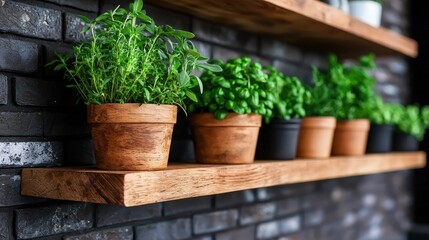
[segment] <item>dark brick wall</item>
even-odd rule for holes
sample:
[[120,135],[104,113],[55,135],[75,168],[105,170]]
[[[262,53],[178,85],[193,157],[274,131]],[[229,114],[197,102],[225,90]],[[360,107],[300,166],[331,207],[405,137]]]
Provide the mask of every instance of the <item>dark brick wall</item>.
[[[91,164],[94,160],[85,113],[85,105],[75,105],[74,93],[65,88],[65,82],[60,74],[44,67],[58,53],[69,53],[73,43],[85,38],[78,33],[83,26],[77,15],[92,17],[125,1],[66,0],[0,0],[0,193],[0,239],[191,239],[209,240],[244,239],[320,240],[373,239],[401,240],[410,223],[408,211],[412,200],[409,189],[410,175],[408,171],[250,190],[212,196],[127,208],[115,206],[67,202],[25,197],[19,194],[20,168]],[[168,24],[194,32],[197,36],[196,45],[205,56],[226,59],[243,55],[248,55],[265,64],[272,64],[287,74],[299,76],[306,82],[311,81],[311,65],[325,67],[325,56],[279,42],[275,40],[242,32],[179,13],[173,12],[153,6],[146,6],[149,13],[161,24]],[[379,91],[390,101],[407,102],[409,97],[408,84],[408,67],[405,58],[379,58],[380,69],[375,74],[380,84]],[[183,114],[176,125],[171,154],[171,159],[188,161],[193,159],[193,149],[190,132]],[[383,24],[396,31],[406,34],[408,25],[405,0],[387,0]]]

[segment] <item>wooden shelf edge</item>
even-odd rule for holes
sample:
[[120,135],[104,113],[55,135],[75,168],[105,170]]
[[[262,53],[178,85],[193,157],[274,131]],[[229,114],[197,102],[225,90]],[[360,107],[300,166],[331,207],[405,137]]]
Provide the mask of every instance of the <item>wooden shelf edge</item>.
[[311,49],[319,49],[325,52],[332,52],[342,55],[356,56],[373,52],[378,55],[401,55],[415,58],[418,54],[418,45],[415,40],[384,28],[378,28],[368,25],[344,12],[319,1],[313,0],[236,0],[232,1],[222,0],[206,0],[203,4],[190,0],[179,0],[175,1],[163,0],[146,0],[151,4],[192,15],[198,18],[222,24],[253,33],[272,36],[294,45]]
[[21,195],[64,200],[134,206],[193,197],[203,196],[263,187],[346,177],[387,172],[407,169],[420,168],[426,166],[426,154],[422,152],[413,152],[411,153],[396,153],[367,155],[358,157],[334,157],[327,159],[280,161],[258,161],[252,164],[238,165],[177,164],[172,164],[165,170],[141,172],[125,171],[106,171],[89,168],[70,167],[66,168],[32,168],[22,169]]

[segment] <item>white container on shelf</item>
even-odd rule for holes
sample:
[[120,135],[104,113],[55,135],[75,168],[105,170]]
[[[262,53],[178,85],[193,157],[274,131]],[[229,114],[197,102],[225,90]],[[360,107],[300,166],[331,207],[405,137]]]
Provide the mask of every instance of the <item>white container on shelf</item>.
[[347,13],[349,13],[349,5],[348,0],[324,0],[322,1],[330,5]]
[[350,0],[349,3],[350,10],[350,14],[356,18],[366,23],[375,27],[379,27],[380,26],[382,10],[382,5],[378,2],[370,0]]

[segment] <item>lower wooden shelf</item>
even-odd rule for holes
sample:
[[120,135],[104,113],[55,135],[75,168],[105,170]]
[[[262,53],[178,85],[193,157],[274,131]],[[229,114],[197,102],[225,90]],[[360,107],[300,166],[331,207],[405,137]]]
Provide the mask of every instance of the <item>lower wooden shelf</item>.
[[165,170],[143,172],[125,171],[104,171],[93,168],[80,168],[76,167],[66,168],[32,168],[24,169],[22,173],[22,195],[55,199],[120,205],[127,206],[134,206],[158,202],[237,191],[262,187],[321,180],[378,173],[424,167],[426,163],[426,154],[422,152],[404,153],[374,154],[355,157],[334,157],[327,159],[304,160],[300,159],[289,161],[258,161],[252,164],[236,165],[178,164],[172,164]]

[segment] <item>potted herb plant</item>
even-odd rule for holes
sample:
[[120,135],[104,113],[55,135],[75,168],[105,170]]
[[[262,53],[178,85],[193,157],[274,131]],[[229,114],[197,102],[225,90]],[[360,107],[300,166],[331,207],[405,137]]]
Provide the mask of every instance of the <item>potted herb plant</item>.
[[251,61],[250,57],[242,57],[240,58],[232,59],[224,63],[218,62],[224,71],[220,72],[206,71],[200,76],[205,88],[203,95],[197,95],[198,102],[194,102],[189,105],[189,111],[194,112],[191,116],[190,123],[193,131],[196,157],[197,161],[203,163],[212,163],[233,164],[250,163],[254,161],[255,153],[259,130],[263,116],[267,119],[271,117],[273,110],[273,102],[274,98],[271,87],[274,87],[271,83],[267,81],[268,76],[263,70],[261,64]]
[[396,130],[393,137],[393,151],[417,151],[419,146],[419,142],[424,138],[425,130],[428,126],[429,109],[426,107],[421,111],[419,107],[415,105],[411,105],[407,106],[396,105],[394,110],[395,114],[395,124]]
[[151,18],[144,12],[142,0],[135,0],[127,10],[120,7],[102,14],[93,20],[83,17],[82,19],[88,26],[83,30],[91,32],[91,39],[78,44],[73,48],[74,54],[67,56],[61,56],[50,65],[56,65],[55,70],[65,69],[67,77],[73,81],[70,87],[75,88],[83,102],[88,105],[88,122],[90,122],[97,167],[101,169],[118,170],[150,170],[167,168],[173,126],[176,121],[177,105],[185,109],[184,99],[189,98],[196,101],[194,90],[196,85],[202,90],[201,81],[192,73],[195,68],[205,68],[214,71],[220,70],[219,66],[210,65],[200,55],[190,40],[194,35],[189,32],[174,29],[169,26],[157,26]]
[[327,158],[331,155],[332,145],[336,123],[337,110],[342,108],[340,96],[336,93],[335,89],[337,89],[337,82],[326,79],[326,75],[321,73],[315,66],[313,69],[313,81],[312,85],[307,87],[310,94],[310,98],[304,106],[306,111],[307,116],[303,118],[301,125],[297,151],[297,156],[300,158]]
[[335,56],[331,55],[329,58],[329,68],[327,73],[316,72],[316,77],[321,77],[325,83],[329,85],[331,90],[338,97],[336,117],[338,121],[335,129],[332,150],[332,155],[363,155],[365,152],[370,124],[366,114],[365,108],[374,98],[373,86],[376,82],[370,75],[367,70],[375,67],[373,55],[364,56],[359,59],[359,65],[347,66],[339,62]]
[[394,105],[384,103],[380,96],[376,96],[373,103],[370,104],[367,108],[367,115],[371,123],[366,151],[368,153],[384,153],[392,151],[392,139],[394,127],[394,115],[393,110],[395,109]]
[[257,146],[256,157],[258,159],[288,160],[295,159],[299,133],[301,118],[305,116],[304,104],[308,101],[309,94],[297,77],[288,77],[274,68],[269,66],[263,67],[268,75],[268,83],[274,86],[273,88],[274,100],[273,113],[270,119],[266,119],[266,124],[263,124],[261,128]]
[[381,26],[380,25],[382,13],[382,4],[383,0],[349,0],[349,2],[350,14],[356,18],[370,25],[377,27]]

